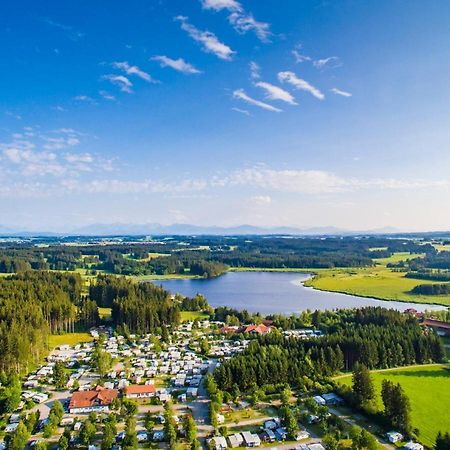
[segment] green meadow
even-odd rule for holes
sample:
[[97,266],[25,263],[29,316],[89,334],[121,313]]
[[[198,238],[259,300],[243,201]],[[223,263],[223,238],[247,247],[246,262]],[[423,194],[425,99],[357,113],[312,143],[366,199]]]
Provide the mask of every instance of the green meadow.
[[404,301],[422,303],[429,303],[440,304],[450,306],[450,295],[430,296],[412,294],[411,290],[419,284],[433,284],[434,281],[406,278],[404,272],[398,272],[387,267],[387,264],[422,256],[421,254],[397,253],[388,258],[377,259],[375,267],[365,268],[341,268],[320,270],[320,271],[313,270],[316,275],[314,279],[308,280],[305,284],[321,290],[340,292],[349,294],[388,300]]
[[76,333],[68,333],[60,335],[50,335],[48,339],[48,345],[50,350],[62,345],[68,345],[73,346],[85,342],[90,342],[94,339],[92,337],[89,333],[81,332]]
[[[439,431],[450,431],[450,365],[428,365],[377,371],[372,371],[372,376],[377,392],[377,402],[380,409],[382,409],[382,405],[380,393],[383,379],[388,379],[396,383],[400,383],[410,400],[412,410],[411,414],[413,426],[420,430],[419,440],[429,447],[433,447],[436,436]],[[351,386],[351,374],[337,379],[336,382]]]

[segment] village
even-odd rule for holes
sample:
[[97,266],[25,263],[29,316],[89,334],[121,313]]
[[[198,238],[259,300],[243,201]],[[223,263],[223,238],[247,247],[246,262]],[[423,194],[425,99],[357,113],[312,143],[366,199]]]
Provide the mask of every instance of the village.
[[[122,417],[131,414],[135,423],[135,435],[139,448],[166,448],[166,407],[170,403],[180,448],[184,448],[185,418],[190,416],[195,420],[196,437],[205,448],[224,450],[228,448],[269,447],[276,446],[283,449],[325,450],[317,428],[319,423],[339,413],[334,408],[342,403],[342,399],[332,392],[314,396],[310,399],[322,412],[307,415],[305,424],[299,426],[293,439],[279,415],[279,400],[252,406],[244,397],[237,403],[228,402],[218,411],[211,412],[210,399],[205,380],[221,362],[245,350],[253,336],[271,333],[271,326],[263,324],[231,327],[219,322],[202,321],[185,321],[172,334],[169,343],[154,335],[117,335],[111,328],[103,327],[91,329],[92,341],[69,345],[60,345],[49,354],[45,363],[28,375],[23,383],[20,403],[15,411],[8,416],[4,431],[5,436],[16,434],[21,423],[28,423],[31,415],[37,420],[27,444],[31,449],[49,445],[64,450],[60,437],[66,436],[71,448],[104,449],[102,424],[112,419],[117,423],[113,443],[109,448],[120,449],[127,433],[127,421]],[[324,336],[320,330],[286,330],[283,336],[304,339]],[[393,443],[403,438],[393,432],[387,439]],[[87,423],[95,425],[86,439]],[[424,450],[418,443],[407,450]],[[56,404],[62,405],[63,411],[58,416]],[[61,384],[61,367],[63,367],[63,384]],[[3,440],[0,448],[6,448]],[[245,335],[248,339],[236,338]],[[54,424],[56,414],[59,420]]]

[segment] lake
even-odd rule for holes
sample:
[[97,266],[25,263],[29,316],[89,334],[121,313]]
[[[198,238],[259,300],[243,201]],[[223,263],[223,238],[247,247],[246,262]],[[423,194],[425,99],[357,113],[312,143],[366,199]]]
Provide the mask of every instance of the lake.
[[413,308],[419,311],[441,309],[446,309],[442,306],[392,301],[383,301],[375,299],[337,293],[316,290],[310,287],[305,287],[302,283],[312,276],[308,274],[287,272],[229,272],[219,277],[208,279],[184,279],[160,280],[153,282],[174,293],[180,293],[185,296],[192,297],[199,293],[206,297],[211,306],[226,306],[238,309],[246,309],[251,312],[261,312],[262,314],[281,313],[285,314],[298,313],[304,310],[320,310],[369,306],[379,306],[402,311],[409,308]]

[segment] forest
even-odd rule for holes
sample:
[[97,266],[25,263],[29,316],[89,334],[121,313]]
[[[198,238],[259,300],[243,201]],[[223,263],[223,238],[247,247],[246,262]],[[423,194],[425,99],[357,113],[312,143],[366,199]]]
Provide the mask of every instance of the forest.
[[101,275],[92,283],[88,293],[83,292],[83,284],[80,275],[71,273],[40,271],[29,271],[0,278],[0,372],[20,374],[27,371],[31,365],[38,363],[48,351],[47,344],[48,335],[69,332],[79,329],[86,329],[101,323],[97,307],[110,307],[112,311],[112,325],[133,333],[161,332],[163,328],[179,325],[181,310],[210,310],[206,300],[200,296],[190,299],[177,297],[173,300],[167,291],[150,283],[135,283],[125,278],[113,276]]
[[[378,369],[433,362],[440,362],[444,356],[444,350],[442,344],[436,335],[424,332],[415,318],[395,311],[381,308],[365,308],[353,310],[339,310],[319,317],[319,328],[324,318],[327,331],[326,336],[305,340],[294,338],[287,338],[280,333],[274,332],[264,335],[253,341],[243,353],[223,363],[215,372],[216,381],[221,389],[230,392],[236,384],[244,392],[250,390],[255,383],[259,386],[287,383],[301,389],[307,390],[317,382],[323,382],[343,369],[350,370],[358,363],[363,364],[370,369]],[[330,322],[329,315],[334,316],[334,320]]]
[[[386,258],[396,252],[426,253],[425,261],[435,261],[448,260],[441,256],[431,244],[407,239],[395,239],[380,237],[296,237],[256,236],[209,236],[189,237],[167,237],[157,240],[141,242],[122,242],[103,244],[101,240],[96,240],[65,245],[65,240],[51,239],[44,244],[38,240],[20,243],[3,242],[0,248],[0,273],[14,273],[30,270],[57,270],[72,271],[76,269],[83,269],[94,274],[98,271],[123,275],[156,275],[181,274],[205,277],[213,277],[222,274],[230,267],[268,268],[273,269],[361,267],[372,267],[378,258]],[[423,264],[415,260],[410,264]]]

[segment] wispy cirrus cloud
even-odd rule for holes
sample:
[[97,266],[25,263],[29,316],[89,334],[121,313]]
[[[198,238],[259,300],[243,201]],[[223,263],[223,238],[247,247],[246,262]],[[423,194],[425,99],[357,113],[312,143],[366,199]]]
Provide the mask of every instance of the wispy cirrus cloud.
[[99,93],[99,95],[103,98],[107,100],[114,101],[116,101],[117,100],[115,96],[104,90],[100,90]]
[[333,57],[329,57],[313,61],[314,68],[315,67],[319,69],[326,68],[337,68],[343,65],[339,57],[335,56],[331,56]]
[[232,110],[241,114],[243,114],[247,116],[251,116],[250,112],[247,110],[246,110],[239,108],[234,107],[230,109],[232,109]]
[[126,61],[121,62],[113,62],[112,65],[115,68],[123,71],[126,75],[131,76],[136,76],[142,79],[147,82],[152,83],[158,83],[158,81],[154,79],[150,74],[142,70],[136,65],[131,65]]
[[289,71],[283,72],[278,72],[278,79],[282,82],[291,84],[294,88],[298,90],[302,90],[308,92],[320,100],[323,100],[326,96],[318,89],[305,80],[297,77],[296,73]]
[[293,50],[291,52],[294,57],[296,63],[302,63],[307,61],[311,61],[312,59],[311,57],[302,53],[303,49],[303,48],[302,44],[297,44]]
[[256,20],[252,14],[245,11],[241,4],[235,0],[201,0],[201,3],[204,9],[217,11],[226,10],[230,12],[228,19],[229,22],[238,33],[245,34],[250,31],[254,33],[262,42],[268,43],[272,34],[270,30],[270,25],[269,23]]
[[75,29],[71,26],[55,21],[50,18],[46,17],[42,18],[42,20],[45,23],[50,26],[64,31],[71,40],[77,41],[84,37],[86,35],[85,34]]
[[229,46],[221,42],[214,33],[207,31],[201,31],[193,25],[188,22],[188,18],[184,16],[178,16],[173,20],[180,22],[181,29],[187,33],[193,40],[201,44],[203,51],[214,54],[220,59],[230,61],[235,53]]
[[[95,105],[97,102],[91,97],[87,95],[81,94],[83,95],[78,95],[72,98],[76,101],[78,102],[82,102],[89,103]],[[60,108],[59,110],[61,110]]]
[[255,86],[262,88],[266,93],[266,98],[270,100],[280,100],[292,105],[297,105],[294,97],[287,91],[279,87],[269,83],[261,81],[255,83]]
[[256,62],[252,61],[249,64],[250,71],[250,75],[253,80],[256,80],[260,78],[260,67]]
[[129,94],[133,93],[132,86],[133,88],[133,83],[126,77],[122,75],[109,74],[102,76],[102,79],[109,81],[109,82],[118,87],[123,92],[129,93]]
[[344,91],[335,87],[331,89],[331,93],[332,92],[337,95],[345,97],[352,97],[352,94],[350,92]]
[[185,74],[199,74],[202,72],[191,64],[186,62],[183,58],[173,59],[168,57],[164,55],[158,55],[151,58],[151,59],[160,63],[161,67],[169,67],[177,71],[181,72]]
[[281,112],[282,110],[271,105],[253,98],[247,95],[244,89],[238,89],[233,92],[233,98],[241,100],[247,103],[272,112]]

